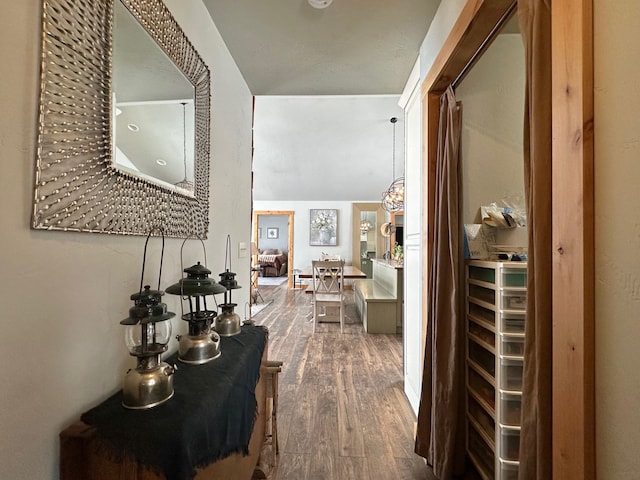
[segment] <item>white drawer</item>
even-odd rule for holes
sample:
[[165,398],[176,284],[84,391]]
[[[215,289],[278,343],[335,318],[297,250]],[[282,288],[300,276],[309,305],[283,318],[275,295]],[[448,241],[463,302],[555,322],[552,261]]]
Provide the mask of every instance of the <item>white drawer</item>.
[[501,346],[502,348],[501,353],[507,356],[524,357],[524,336],[513,336],[501,334]]
[[524,334],[525,328],[525,316],[524,312],[522,313],[503,313],[501,321],[502,325],[501,332],[508,333],[513,333]]
[[523,361],[514,359],[500,358],[500,388],[505,390],[518,391],[522,391]]
[[521,395],[506,393],[508,392],[500,392],[501,399],[500,418],[500,424],[511,426],[520,426],[521,420]]
[[502,429],[501,433],[500,448],[500,457],[502,460],[513,461],[519,461],[519,452],[520,432],[516,430],[512,430]]
[[516,291],[506,290],[502,292],[502,308],[508,310],[526,311],[527,295],[526,291]]
[[518,480],[518,472],[519,466],[516,464],[508,463],[501,461],[500,467],[501,473],[501,480]]

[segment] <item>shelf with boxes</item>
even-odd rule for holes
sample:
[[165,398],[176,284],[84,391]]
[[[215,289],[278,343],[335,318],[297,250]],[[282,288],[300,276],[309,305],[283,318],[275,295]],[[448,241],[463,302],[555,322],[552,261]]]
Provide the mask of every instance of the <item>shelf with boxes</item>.
[[519,462],[520,414],[522,395],[522,378],[524,362],[524,327],[527,297],[527,266],[525,262],[505,262],[468,260],[466,266],[466,410],[467,454],[483,479],[511,480],[517,478]]

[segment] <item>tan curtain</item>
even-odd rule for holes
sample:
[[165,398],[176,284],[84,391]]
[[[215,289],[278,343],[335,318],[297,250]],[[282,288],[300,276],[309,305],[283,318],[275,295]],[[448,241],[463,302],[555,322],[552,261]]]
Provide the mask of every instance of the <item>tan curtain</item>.
[[518,0],[519,21],[525,47],[526,81],[524,131],[525,187],[529,241],[528,256],[528,292],[523,389],[519,480],[548,480],[552,478],[551,413],[552,310],[551,223],[551,0]]
[[416,453],[426,458],[437,479],[449,479],[454,474],[461,473],[464,463],[464,408],[462,395],[464,370],[463,317],[460,313],[459,289],[460,281],[459,265],[460,251],[459,201],[460,183],[459,147],[461,131],[461,108],[456,102],[453,90],[449,87],[440,100],[440,114],[438,136],[438,150],[436,170],[434,238],[428,296],[429,308],[423,378],[420,404],[417,422]]

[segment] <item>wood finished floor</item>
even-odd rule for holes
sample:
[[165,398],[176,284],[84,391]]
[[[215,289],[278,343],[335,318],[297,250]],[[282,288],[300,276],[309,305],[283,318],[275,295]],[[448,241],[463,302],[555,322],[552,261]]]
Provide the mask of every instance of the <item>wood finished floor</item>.
[[280,450],[278,467],[268,478],[272,480],[429,480],[436,479],[420,457],[413,453],[415,417],[403,392],[402,335],[369,335],[364,332],[353,303],[352,292],[347,303],[344,334],[340,334],[339,324],[320,324],[312,334],[310,295],[300,290],[291,290],[284,286],[260,286],[260,293],[266,302],[273,298],[273,303],[255,317],[256,324],[269,327],[269,359],[284,361],[279,388],[278,430]]

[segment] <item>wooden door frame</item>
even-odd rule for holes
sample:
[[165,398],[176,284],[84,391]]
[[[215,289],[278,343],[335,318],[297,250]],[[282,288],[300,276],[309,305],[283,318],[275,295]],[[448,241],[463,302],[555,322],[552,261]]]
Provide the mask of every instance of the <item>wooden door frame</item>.
[[[594,479],[596,475],[595,462],[595,281],[593,145],[593,0],[566,0],[552,3],[552,165],[553,177],[550,192],[552,199],[552,270],[553,280],[552,411],[553,479],[577,478]],[[422,247],[424,252],[423,272],[429,271],[434,229],[434,194],[439,106],[439,96],[466,67],[513,0],[468,0],[422,84],[423,134],[423,223],[427,230]],[[423,305],[423,319],[427,318],[426,301]],[[426,292],[428,286],[425,279],[421,288]]]
[[294,239],[294,218],[295,212],[288,210],[257,210],[253,212],[252,225],[253,223],[253,238],[255,242],[258,238],[258,216],[288,216],[288,249],[287,270],[288,280],[287,278],[288,288],[293,288]]

